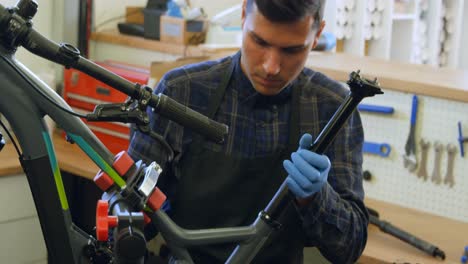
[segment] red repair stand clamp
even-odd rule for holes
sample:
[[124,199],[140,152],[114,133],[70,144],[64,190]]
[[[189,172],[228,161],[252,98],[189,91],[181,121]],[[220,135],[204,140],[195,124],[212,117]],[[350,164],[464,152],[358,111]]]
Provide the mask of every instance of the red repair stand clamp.
[[116,216],[109,216],[108,213],[108,206],[109,208],[108,202],[103,200],[99,200],[98,202],[96,214],[96,234],[97,240],[101,241],[105,241],[104,242],[108,240],[108,236],[109,228],[112,228],[117,226],[118,222],[118,220]]
[[[126,151],[121,151],[115,156],[113,164],[113,167],[119,175],[124,176],[130,169],[134,164],[134,160],[130,157]],[[114,182],[110,176],[101,170],[100,169],[94,179],[95,184],[104,192],[107,191],[114,183]]]
[[[166,196],[158,187],[156,187],[147,201],[147,205],[154,211],[156,211],[160,209],[165,201],[167,197]],[[147,213],[148,212],[144,212],[144,218],[145,224],[147,224],[152,221],[151,220]]]

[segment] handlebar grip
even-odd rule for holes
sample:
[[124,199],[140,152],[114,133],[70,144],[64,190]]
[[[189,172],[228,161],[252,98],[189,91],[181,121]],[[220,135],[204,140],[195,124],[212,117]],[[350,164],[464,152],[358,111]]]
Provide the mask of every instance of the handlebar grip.
[[[218,143],[222,143],[224,141],[224,137],[228,132],[228,126],[210,119],[207,117],[183,105],[163,94],[158,94],[159,100],[158,98],[157,103],[154,108],[160,115],[172,120],[176,122],[185,127],[192,129],[196,132],[201,134]],[[152,100],[155,96],[154,94]]]

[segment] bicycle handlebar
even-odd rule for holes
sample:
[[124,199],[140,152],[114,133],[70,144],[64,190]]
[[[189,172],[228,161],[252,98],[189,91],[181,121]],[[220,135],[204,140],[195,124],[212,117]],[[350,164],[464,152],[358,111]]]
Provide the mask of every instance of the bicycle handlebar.
[[138,84],[133,83],[117,75],[81,56],[79,50],[68,44],[58,44],[46,38],[32,28],[31,23],[23,19],[18,14],[11,12],[0,4],[0,28],[4,29],[0,34],[1,39],[4,44],[14,49],[18,46],[22,46],[31,52],[50,61],[63,65],[68,68],[74,68],[83,72],[103,82],[135,99],[140,100],[151,107],[162,116],[174,121],[185,127],[189,128],[202,135],[216,142],[221,143],[228,131],[228,127],[205,116],[193,110],[162,94],[156,95],[150,93],[151,89],[148,87],[142,87]]

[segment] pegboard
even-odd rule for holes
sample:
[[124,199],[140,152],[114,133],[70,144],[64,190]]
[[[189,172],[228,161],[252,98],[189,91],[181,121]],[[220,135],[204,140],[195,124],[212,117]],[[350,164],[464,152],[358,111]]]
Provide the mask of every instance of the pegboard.
[[[364,99],[362,103],[376,105],[389,106],[394,108],[394,114],[388,115],[365,112],[361,112],[365,136],[365,141],[384,143],[389,144],[391,148],[390,155],[386,157],[364,153],[363,170],[368,170],[372,175],[372,180],[364,182],[364,187],[367,197],[392,203],[461,221],[468,222],[468,159],[467,155],[468,143],[465,143],[465,158],[461,157],[458,139],[458,122],[461,121],[464,138],[468,136],[468,103],[453,101],[426,96],[418,95],[419,102],[415,135],[416,141],[416,154],[419,168],[421,161],[421,148],[419,142],[421,138],[430,143],[427,160],[427,167],[428,177],[426,181],[417,176],[417,170],[411,173],[404,165],[405,145],[409,134],[413,94],[402,93],[384,89],[385,94]],[[447,169],[447,143],[455,146],[457,150],[454,161],[453,169],[455,184],[451,187],[443,182]],[[441,162],[440,171],[442,181],[439,185],[431,181],[434,165],[435,155],[434,144],[437,140],[444,145]]]

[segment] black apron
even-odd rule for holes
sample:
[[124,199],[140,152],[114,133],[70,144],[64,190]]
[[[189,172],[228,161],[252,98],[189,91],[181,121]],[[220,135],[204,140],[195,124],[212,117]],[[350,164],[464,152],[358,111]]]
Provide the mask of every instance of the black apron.
[[[172,219],[183,228],[194,229],[246,226],[251,224],[256,218],[259,212],[265,208],[287,175],[282,165],[283,159],[290,159],[290,153],[298,148],[299,128],[299,91],[295,91],[300,87],[294,87],[292,91],[292,96],[289,135],[289,147],[281,152],[265,157],[251,159],[228,156],[221,152],[215,152],[204,147],[204,139],[198,136],[194,136],[194,140],[177,165],[181,170],[181,176],[177,185],[175,196],[171,202],[172,206]],[[292,202],[280,223],[284,224],[281,230],[274,233],[269,241],[252,262],[256,263],[303,263],[303,256],[304,238],[301,221],[295,206]],[[190,248],[189,251],[195,263],[224,263],[235,247],[235,244],[224,244]],[[227,74],[217,91],[208,108],[208,117],[213,118],[221,103],[226,89],[229,83],[238,56],[234,56]]]

